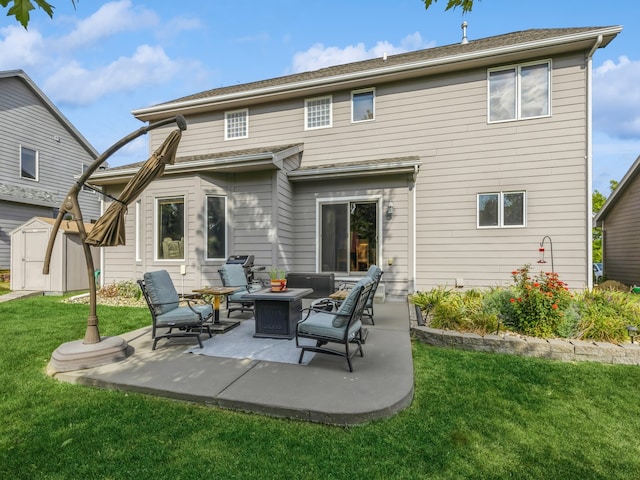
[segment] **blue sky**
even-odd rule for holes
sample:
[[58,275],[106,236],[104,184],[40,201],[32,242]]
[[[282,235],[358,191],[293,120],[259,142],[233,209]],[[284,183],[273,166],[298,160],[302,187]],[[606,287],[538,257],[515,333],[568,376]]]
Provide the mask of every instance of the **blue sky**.
[[[623,25],[623,32],[607,47],[594,55],[594,188],[609,195],[609,179],[620,180],[640,152],[640,1],[606,2],[599,0],[476,0],[473,11],[463,15],[461,10],[445,11],[446,0],[440,0],[427,11],[422,0],[327,0],[320,2],[293,0],[247,1],[211,0],[198,2],[117,0],[112,2],[79,0],[74,11],[71,0],[48,0],[56,6],[53,21],[42,10],[35,9],[27,32],[11,17],[0,17],[0,70],[23,69],[100,153],[124,136],[144,125],[132,116],[130,111],[214,88],[265,79],[373,57],[456,43],[461,39],[461,22],[467,20],[469,40],[533,28]],[[145,160],[149,151],[145,135],[131,143],[109,159],[111,166]]]

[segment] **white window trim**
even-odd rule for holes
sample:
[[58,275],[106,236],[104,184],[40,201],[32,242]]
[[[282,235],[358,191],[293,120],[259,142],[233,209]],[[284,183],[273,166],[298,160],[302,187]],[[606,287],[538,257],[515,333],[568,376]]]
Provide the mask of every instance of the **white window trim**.
[[141,262],[142,260],[141,250],[142,242],[141,240],[142,226],[141,200],[137,200],[135,204],[135,252],[136,262]]
[[[316,97],[305,99],[304,114],[304,120],[305,130],[314,130],[328,128],[332,128],[333,116],[333,104],[332,95],[328,95],[326,96]],[[309,102],[314,101],[324,100],[329,99],[329,121],[328,125],[317,126],[311,127],[308,124],[308,106]]]
[[228,196],[221,194],[205,194],[205,203],[204,207],[205,211],[204,216],[205,221],[208,217],[208,198],[213,197],[223,198],[224,202],[225,222],[225,248],[224,257],[208,257],[208,227],[205,228],[204,243],[205,261],[211,261],[226,260],[228,257],[229,235],[228,212]]
[[[249,112],[248,108],[246,109],[242,109],[230,111],[225,112],[224,131],[224,137],[225,141],[230,140],[235,140],[247,138],[249,137]],[[239,136],[229,137],[228,134],[229,133],[228,128],[229,127],[228,122],[229,116],[233,114],[237,114],[240,113],[244,113],[246,121],[246,128],[245,135]]]
[[[490,68],[487,71],[487,123],[492,124],[551,117],[553,113],[551,109],[552,105],[551,99],[552,93],[551,75],[552,69],[552,59],[548,59]],[[548,68],[547,73],[548,94],[547,99],[547,114],[538,116],[521,117],[521,88],[520,73],[522,68],[524,67],[547,64]],[[515,118],[502,120],[491,120],[490,110],[491,106],[490,75],[493,72],[497,72],[516,68],[516,107]]]
[[[375,108],[376,106],[376,90],[374,86],[370,88],[355,90],[351,92],[351,123],[357,123],[370,122],[375,120],[376,116]],[[358,120],[354,120],[354,95],[362,93],[367,93],[370,92],[373,94],[372,105],[373,112],[372,110],[373,117],[370,119]]]
[[[25,146],[21,144],[19,146],[19,178],[23,180],[38,182],[39,180],[39,150]],[[35,152],[35,177],[34,179],[22,176],[22,152],[23,148],[30,150]]]
[[[161,262],[170,262],[177,263],[186,261],[187,245],[186,246],[187,238],[187,213],[186,196],[182,195],[166,195],[168,196],[156,197],[154,199],[154,247],[153,245],[154,253],[154,261]],[[184,217],[183,221],[184,235],[184,245],[183,243],[184,254],[182,259],[165,259],[159,257],[158,220],[158,207],[160,201],[170,199],[181,199],[183,200],[183,205]]]
[[[492,229],[503,228],[507,229],[516,228],[526,228],[527,224],[527,197],[526,190],[515,190],[511,191],[499,191],[479,192],[476,196],[476,223],[477,229]],[[523,196],[523,225],[504,225],[504,194],[516,194],[520,192]],[[498,220],[498,225],[494,226],[481,226],[479,222],[480,220],[480,195],[498,195],[499,199]]]

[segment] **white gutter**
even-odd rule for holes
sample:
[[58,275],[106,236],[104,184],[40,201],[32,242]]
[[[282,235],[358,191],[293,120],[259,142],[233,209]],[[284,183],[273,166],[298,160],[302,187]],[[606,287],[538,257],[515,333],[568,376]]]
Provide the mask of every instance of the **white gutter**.
[[587,56],[587,93],[586,97],[587,105],[587,149],[586,153],[587,161],[587,237],[587,286],[590,291],[593,287],[593,276],[592,272],[593,256],[593,240],[592,236],[593,230],[593,218],[592,214],[593,206],[592,201],[593,179],[593,174],[592,170],[593,166],[593,150],[592,143],[593,139],[592,126],[592,57],[603,42],[603,36],[600,34]]
[[[200,106],[231,101],[253,96],[265,96],[300,89],[309,88],[372,77],[385,75],[429,67],[464,62],[481,58],[527,50],[566,44],[572,42],[588,40],[594,36],[594,30],[570,35],[506,46],[432,59],[362,71],[289,83],[227,94],[162,104],[135,110],[131,112],[136,117],[173,110]],[[608,34],[612,35],[621,32],[620,26],[600,30],[599,39]]]

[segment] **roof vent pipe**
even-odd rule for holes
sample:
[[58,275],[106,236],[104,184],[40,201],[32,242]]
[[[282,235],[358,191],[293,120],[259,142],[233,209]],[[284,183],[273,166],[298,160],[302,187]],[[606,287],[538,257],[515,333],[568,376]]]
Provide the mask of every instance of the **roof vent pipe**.
[[466,44],[468,43],[467,34],[467,25],[468,25],[466,21],[463,21],[463,22],[461,26],[463,34],[461,44]]

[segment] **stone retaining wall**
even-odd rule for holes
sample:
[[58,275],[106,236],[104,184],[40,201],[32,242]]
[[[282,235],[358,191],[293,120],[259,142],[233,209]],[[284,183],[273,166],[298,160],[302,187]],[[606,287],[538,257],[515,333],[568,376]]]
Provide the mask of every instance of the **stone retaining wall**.
[[481,336],[476,334],[436,329],[412,324],[411,330],[414,337],[426,344],[443,347],[452,347],[468,350],[510,354],[537,357],[563,361],[590,361],[614,364],[640,365],[640,344],[636,343],[615,344],[604,342],[595,342],[579,340],[543,339],[532,337],[522,337],[509,334],[499,335],[487,335]]

